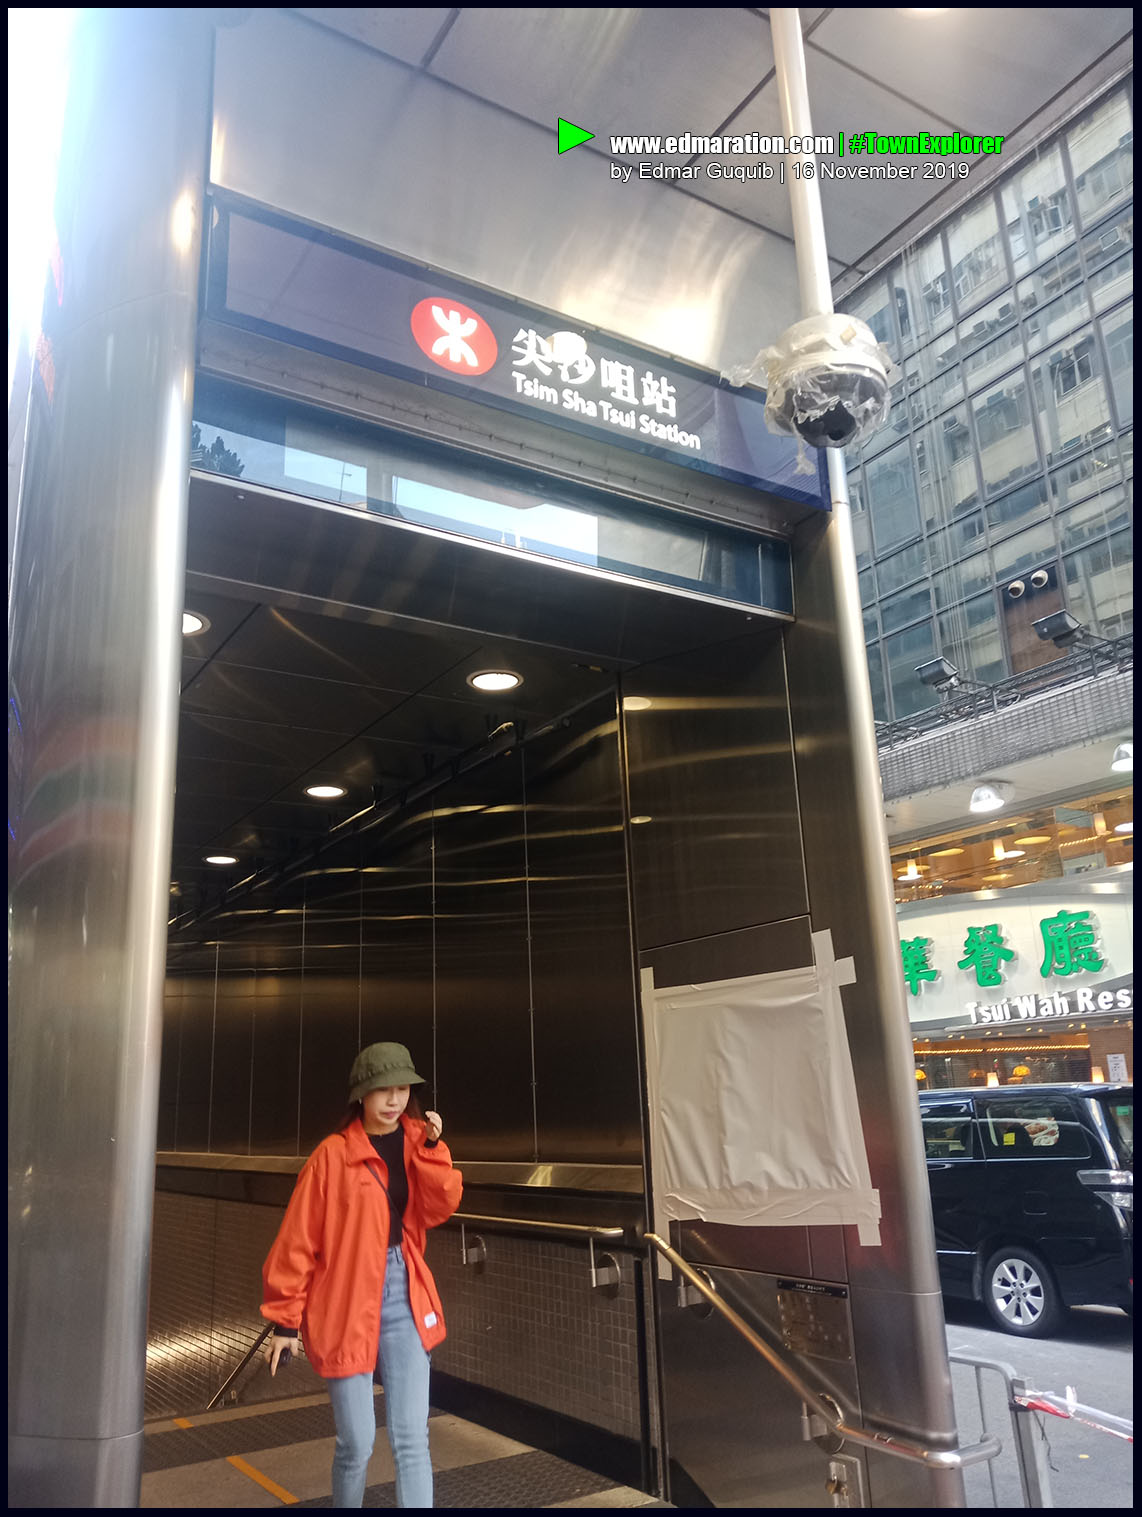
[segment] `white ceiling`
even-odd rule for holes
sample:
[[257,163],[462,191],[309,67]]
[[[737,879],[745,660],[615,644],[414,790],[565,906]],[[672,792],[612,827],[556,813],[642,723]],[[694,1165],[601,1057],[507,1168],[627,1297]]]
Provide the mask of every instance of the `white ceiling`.
[[[597,134],[575,153],[595,155],[606,174],[611,133],[778,133],[781,126],[767,11],[753,8],[329,8],[297,8],[301,14],[513,118],[550,129],[559,115]],[[802,8],[810,102],[817,133],[960,131],[1010,137],[1132,31],[1131,8],[956,7],[916,14],[907,8]],[[940,185],[920,180],[823,183],[824,218],[835,274],[852,274],[875,261],[873,255],[933,198]],[[716,180],[703,177],[663,189],[682,198],[700,199],[766,231],[791,237],[788,194],[775,182]]]
[[1109,766],[1116,744],[1131,734],[1132,729],[1123,729],[1120,733],[1101,736],[1096,740],[997,768],[994,772],[957,784],[945,785],[886,803],[887,830],[892,847],[963,827],[980,826],[981,818],[968,810],[972,788],[980,780],[1000,780],[1011,786],[1011,798],[1003,811],[986,818],[999,828],[1019,816],[1078,797],[1132,789],[1132,775],[1112,773]]

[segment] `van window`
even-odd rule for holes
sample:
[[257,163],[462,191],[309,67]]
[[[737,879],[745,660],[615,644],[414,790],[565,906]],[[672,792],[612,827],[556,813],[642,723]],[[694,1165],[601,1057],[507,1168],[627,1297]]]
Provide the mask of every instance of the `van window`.
[[930,1159],[969,1158],[974,1157],[972,1109],[967,1102],[946,1106],[921,1108],[926,1157]]
[[1133,1100],[1131,1096],[1095,1097],[1105,1114],[1114,1150],[1120,1167],[1133,1169]]
[[986,1102],[980,1112],[985,1154],[989,1157],[1086,1158],[1091,1151],[1087,1134],[1070,1103],[1065,1098],[1031,1095]]

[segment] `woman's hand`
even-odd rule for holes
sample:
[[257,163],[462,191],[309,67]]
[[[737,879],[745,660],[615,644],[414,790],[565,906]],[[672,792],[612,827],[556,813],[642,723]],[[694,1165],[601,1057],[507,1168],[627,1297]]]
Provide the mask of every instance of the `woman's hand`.
[[271,1378],[275,1375],[284,1354],[295,1355],[300,1348],[300,1337],[286,1337],[275,1334],[270,1337],[264,1351],[264,1358],[270,1369]]
[[426,1136],[427,1141],[436,1141],[442,1136],[442,1120],[438,1113],[431,1111],[425,1112]]

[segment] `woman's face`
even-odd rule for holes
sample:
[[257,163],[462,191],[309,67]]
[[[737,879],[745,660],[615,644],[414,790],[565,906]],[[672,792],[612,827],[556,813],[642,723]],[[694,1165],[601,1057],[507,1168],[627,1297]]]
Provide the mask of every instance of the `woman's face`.
[[380,1087],[363,1096],[363,1125],[366,1132],[377,1135],[385,1135],[393,1132],[399,1124],[399,1119],[407,1106],[410,1094],[410,1086]]

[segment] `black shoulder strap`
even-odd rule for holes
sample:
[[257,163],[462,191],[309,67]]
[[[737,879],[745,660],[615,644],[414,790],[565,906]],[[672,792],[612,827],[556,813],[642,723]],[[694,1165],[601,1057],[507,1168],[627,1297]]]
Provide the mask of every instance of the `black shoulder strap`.
[[366,1160],[366,1166],[384,1192],[390,1208],[390,1212],[393,1210],[391,1197],[386,1186],[379,1173],[373,1166],[372,1162]]

